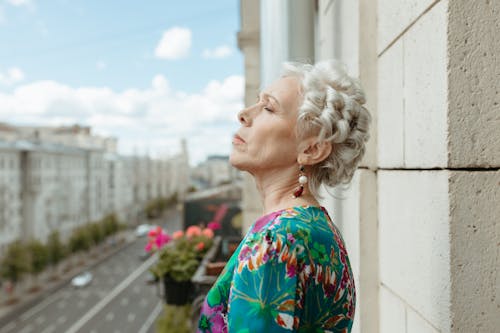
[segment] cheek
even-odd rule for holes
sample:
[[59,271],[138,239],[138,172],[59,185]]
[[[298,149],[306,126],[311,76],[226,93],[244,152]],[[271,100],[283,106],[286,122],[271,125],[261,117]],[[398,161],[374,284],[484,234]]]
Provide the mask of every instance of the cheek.
[[294,158],[297,154],[296,140],[294,135],[290,134],[291,130],[290,129],[273,127],[271,131],[262,134],[251,148],[254,151],[255,155],[263,159],[269,158],[271,157],[285,160],[289,160],[290,158]]

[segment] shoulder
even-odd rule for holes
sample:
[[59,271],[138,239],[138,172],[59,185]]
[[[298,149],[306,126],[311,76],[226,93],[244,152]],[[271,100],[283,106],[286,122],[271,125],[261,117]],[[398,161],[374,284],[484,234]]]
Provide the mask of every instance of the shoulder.
[[306,263],[330,266],[334,266],[336,270],[342,270],[344,266],[348,264],[348,256],[344,240],[339,229],[334,223],[325,208],[312,206],[310,207],[296,207],[287,211],[280,215],[279,220],[269,226],[270,229],[275,229],[272,235],[274,239],[285,239],[293,242],[300,251],[298,251],[299,258],[303,258]]
[[310,206],[304,207],[294,207],[286,210],[271,223],[268,228],[274,236],[285,236],[289,237],[293,236],[306,247],[312,242],[327,244],[341,240],[340,233],[328,214],[326,210],[322,207]]
[[285,263],[290,266],[300,263],[306,254],[306,250],[314,243],[326,241],[331,242],[333,235],[328,218],[324,211],[318,207],[295,207],[281,211],[279,214],[274,214],[272,219],[267,220],[266,224],[256,232],[249,233],[245,239],[238,254],[238,266],[240,272],[245,267],[251,270],[257,269],[267,263]]

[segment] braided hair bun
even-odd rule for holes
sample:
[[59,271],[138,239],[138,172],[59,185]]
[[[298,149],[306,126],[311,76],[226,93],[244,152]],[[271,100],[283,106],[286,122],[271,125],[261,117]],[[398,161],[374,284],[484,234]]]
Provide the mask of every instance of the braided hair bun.
[[364,106],[366,101],[365,94],[359,80],[349,76],[343,63],[337,60],[321,61],[315,65],[291,62],[284,63],[284,76],[297,76],[301,82],[303,101],[298,111],[297,130],[297,136],[302,139],[316,134],[319,142],[326,141],[330,142],[332,146],[332,151],[328,157],[320,163],[312,166],[309,184],[311,192],[318,197],[318,190],[320,185],[335,186],[339,184],[349,184],[365,152],[365,144],[370,137],[369,130],[372,119],[370,114]]

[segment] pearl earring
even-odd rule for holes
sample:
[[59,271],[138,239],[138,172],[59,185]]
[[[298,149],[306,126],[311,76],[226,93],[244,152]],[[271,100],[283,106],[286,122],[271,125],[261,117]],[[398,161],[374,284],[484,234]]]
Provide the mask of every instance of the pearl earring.
[[293,198],[296,198],[301,196],[303,192],[304,188],[304,186],[307,182],[308,181],[307,176],[304,175],[304,166],[301,165],[300,168],[299,176],[298,181],[300,185],[299,186],[294,192],[293,194]]

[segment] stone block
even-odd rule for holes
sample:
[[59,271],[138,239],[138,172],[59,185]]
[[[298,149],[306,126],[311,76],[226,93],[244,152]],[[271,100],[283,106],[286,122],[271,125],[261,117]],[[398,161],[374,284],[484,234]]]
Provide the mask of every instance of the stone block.
[[378,40],[378,52],[379,54],[405,30],[410,25],[431,5],[437,1],[435,0],[402,0],[398,1],[390,0],[378,0],[378,29],[379,33]]
[[450,1],[448,16],[448,60],[449,103],[448,110],[449,136],[449,166],[454,168],[475,167],[500,167],[500,86],[499,82],[500,74],[500,41],[498,34],[500,27],[500,1]]
[[449,171],[378,171],[379,266],[381,283],[389,288],[437,328],[449,327],[449,295],[450,291],[449,248],[449,206],[448,183]]
[[378,164],[380,167],[393,168],[400,168],[404,166],[404,106],[403,83],[403,53],[402,42],[398,41],[379,58],[378,79],[377,134],[377,142]]
[[446,52],[446,0],[437,4],[419,20],[403,37],[404,76],[404,149],[405,167],[416,168],[447,167],[447,75]]
[[451,303],[452,323],[457,332],[496,332],[500,326],[500,318],[498,310],[500,306],[500,285],[498,279],[498,269],[500,265],[500,170],[495,171],[451,171],[449,182],[450,199],[451,277]]
[[447,330],[440,331],[436,329],[429,323],[417,313],[411,309],[407,309],[407,329],[406,333],[435,333],[446,332]]
[[403,302],[389,290],[382,285],[380,288],[380,327],[379,332],[384,333],[406,333],[406,321],[405,316],[406,310]]

